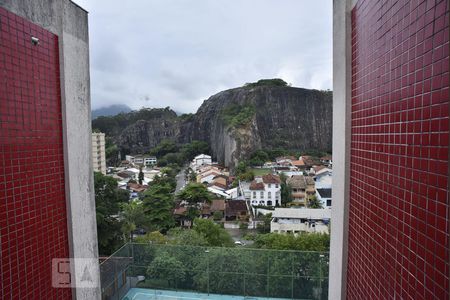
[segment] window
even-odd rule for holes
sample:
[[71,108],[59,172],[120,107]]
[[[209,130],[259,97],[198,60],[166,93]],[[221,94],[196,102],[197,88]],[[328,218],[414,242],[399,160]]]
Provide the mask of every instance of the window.
[[277,184],[274,186],[277,188],[279,188],[279,185]]
[[262,190],[260,193],[260,198],[264,198],[264,193]]
[[332,200],[330,199],[328,200],[327,201],[326,206],[329,207],[331,207],[331,204]]
[[271,192],[269,190],[268,195],[268,199],[271,199]]
[[253,198],[256,198],[256,192],[253,192]]
[[271,184],[269,182],[268,187],[271,188]]

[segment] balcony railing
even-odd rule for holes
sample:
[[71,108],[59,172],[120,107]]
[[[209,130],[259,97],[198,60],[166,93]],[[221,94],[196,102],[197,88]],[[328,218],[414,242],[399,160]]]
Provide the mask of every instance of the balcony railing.
[[236,295],[247,297],[262,297],[296,299],[328,299],[328,263],[329,257],[327,252],[309,252],[256,249],[242,247],[228,248],[143,244],[130,243],[125,245],[110,257],[101,263],[102,299],[122,299],[129,289],[134,287],[150,289],[183,291],[209,294]]

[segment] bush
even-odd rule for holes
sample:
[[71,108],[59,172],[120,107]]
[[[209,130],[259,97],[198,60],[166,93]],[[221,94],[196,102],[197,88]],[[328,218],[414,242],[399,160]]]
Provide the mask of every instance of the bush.
[[248,125],[251,121],[255,114],[255,107],[249,104],[243,105],[234,104],[230,104],[221,111],[221,115],[222,119],[225,123],[227,125],[232,128],[237,128],[242,127]]

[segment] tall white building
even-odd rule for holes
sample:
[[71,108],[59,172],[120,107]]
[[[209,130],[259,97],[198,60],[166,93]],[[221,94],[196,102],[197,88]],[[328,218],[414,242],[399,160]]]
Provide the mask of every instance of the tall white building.
[[92,148],[93,166],[93,170],[96,172],[100,172],[104,174],[106,174],[106,165],[105,144],[105,134],[103,133],[92,133]]

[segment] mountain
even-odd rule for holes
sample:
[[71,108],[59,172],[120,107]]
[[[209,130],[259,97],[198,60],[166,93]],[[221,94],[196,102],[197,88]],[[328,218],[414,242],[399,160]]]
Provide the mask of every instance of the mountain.
[[120,104],[116,104],[118,105],[112,105],[93,110],[92,109],[91,115],[92,113],[92,119],[94,119],[100,116],[114,116],[120,113],[127,113],[131,111],[131,108],[126,105]]
[[274,83],[270,82],[247,84],[246,86],[223,91],[205,100],[196,113],[177,116],[175,112],[168,107],[159,109],[145,109],[111,117],[100,117],[93,121],[93,128],[101,131],[112,137],[122,150],[122,154],[146,152],[163,140],[168,139],[181,143],[185,143],[194,140],[201,140],[209,143],[215,159],[229,167],[234,167],[239,159],[246,158],[253,152],[259,149],[269,149],[282,148],[302,151],[311,149],[323,151],[331,151],[332,125],[332,92],[290,87],[284,84]]
[[229,166],[234,166],[238,160],[249,155],[256,150],[282,148],[287,149],[304,150],[313,149],[323,151],[330,151],[332,140],[332,93],[330,92],[282,86],[266,86],[249,86],[223,91],[211,97],[203,103],[197,112],[190,128],[190,139],[204,140],[209,142],[213,153],[218,161]]

